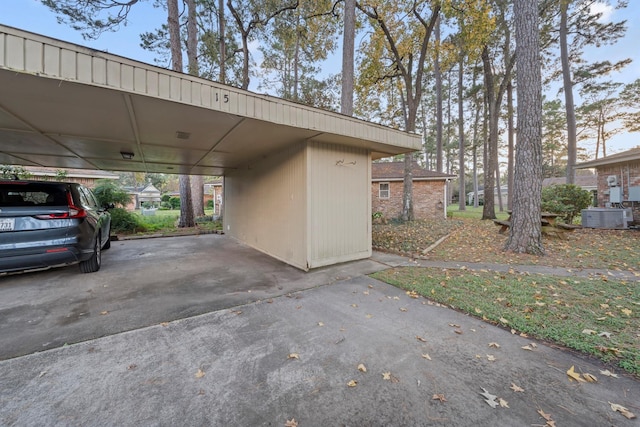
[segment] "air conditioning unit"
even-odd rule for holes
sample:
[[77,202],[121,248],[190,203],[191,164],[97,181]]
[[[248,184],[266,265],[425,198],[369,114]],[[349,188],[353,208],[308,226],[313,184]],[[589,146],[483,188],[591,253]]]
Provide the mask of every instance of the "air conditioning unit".
[[607,183],[609,187],[618,186],[618,180],[616,175],[609,175],[611,176],[607,176]]
[[631,208],[618,209],[614,208],[590,208],[581,211],[581,223],[583,227],[588,228],[619,229],[627,229],[630,222],[633,222],[633,213]]

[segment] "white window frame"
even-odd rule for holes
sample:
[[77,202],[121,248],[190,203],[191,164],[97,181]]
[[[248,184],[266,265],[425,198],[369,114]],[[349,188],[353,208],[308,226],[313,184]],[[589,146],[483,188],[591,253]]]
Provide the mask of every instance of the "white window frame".
[[[380,182],[379,185],[379,198],[382,199],[389,199],[390,197],[390,183],[388,182]],[[383,186],[385,186],[386,184],[386,190],[383,190]],[[386,193],[386,195],[383,194]]]

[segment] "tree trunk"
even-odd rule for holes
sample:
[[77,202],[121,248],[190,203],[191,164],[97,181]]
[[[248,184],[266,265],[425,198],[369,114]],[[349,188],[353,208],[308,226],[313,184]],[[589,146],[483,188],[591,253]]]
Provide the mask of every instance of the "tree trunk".
[[203,177],[199,175],[190,176],[191,197],[193,210],[194,218],[205,216],[204,205],[204,186]]
[[466,196],[465,173],[465,146],[464,123],[464,109],[463,96],[464,92],[463,88],[464,78],[464,56],[461,49],[459,60],[458,89],[458,119],[459,145],[458,149],[459,173],[459,210],[462,211],[466,210]]
[[[172,62],[172,66],[175,71],[182,72],[182,52],[180,38],[179,12],[177,0],[167,0],[168,16],[168,24]],[[179,175],[180,186],[181,212],[178,224],[178,227],[193,227],[195,223],[193,216],[189,179],[189,175]]]
[[[439,54],[439,48],[437,46],[436,48],[434,63],[435,90],[436,92],[436,170],[439,172],[443,172],[443,112],[442,105],[443,101],[442,86],[442,75],[440,67]],[[436,47],[440,42],[440,20],[438,17],[436,24],[434,33]]]
[[544,254],[541,236],[541,194],[542,172],[542,84],[540,62],[538,0],[514,0],[514,16],[516,36],[516,53],[518,62],[517,73],[518,88],[517,93],[517,118],[518,140],[516,151],[514,200],[509,237],[505,246],[506,250],[518,253]]
[[402,221],[412,221],[414,217],[412,195],[412,168],[413,158],[412,154],[404,154],[404,169],[403,192],[403,198]]
[[568,18],[568,7],[571,0],[560,0],[560,6],[561,20],[559,33],[564,94],[565,96],[565,104],[567,127],[567,159],[566,184],[574,184],[575,180],[575,172],[574,168],[577,161],[577,131],[576,116],[573,95],[573,83],[571,77],[571,72],[568,49],[568,26],[567,22]]
[[355,14],[356,0],[345,0],[344,30],[343,41],[342,72],[341,107],[341,113],[349,116],[353,116],[353,102],[354,80],[354,60],[355,38]]
[[220,36],[219,45],[219,65],[220,69],[219,76],[220,83],[226,84],[226,50],[225,29],[224,6],[224,0],[218,0],[218,10],[219,38]]
[[495,200],[494,196],[495,182],[495,165],[497,158],[498,120],[498,112],[496,108],[494,83],[494,79],[489,58],[488,49],[484,47],[482,54],[488,118],[488,138],[486,141],[486,151],[484,175],[484,198],[482,219],[495,219]]
[[515,152],[514,135],[515,131],[514,126],[513,92],[513,86],[510,81],[507,86],[507,103],[508,125],[508,154],[507,177],[507,205],[509,210],[511,210],[513,205],[514,168],[514,156]]

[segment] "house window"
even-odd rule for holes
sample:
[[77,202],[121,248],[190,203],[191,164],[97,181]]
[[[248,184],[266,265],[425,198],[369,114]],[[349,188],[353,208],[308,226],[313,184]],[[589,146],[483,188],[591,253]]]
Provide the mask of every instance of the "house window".
[[389,199],[390,195],[389,183],[379,183],[379,198],[382,199]]

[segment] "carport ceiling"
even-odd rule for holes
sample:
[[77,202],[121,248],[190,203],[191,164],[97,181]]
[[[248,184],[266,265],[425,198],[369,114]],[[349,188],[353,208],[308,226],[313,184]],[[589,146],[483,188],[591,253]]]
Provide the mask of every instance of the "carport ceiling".
[[[49,167],[212,175],[224,175],[225,171],[245,167],[289,145],[314,140],[369,149],[376,158],[413,151],[420,147],[420,137],[347,117],[236,89],[100,52],[0,25],[0,107],[0,164],[37,165]],[[213,102],[212,98],[231,100],[229,105]],[[133,153],[132,159],[125,159],[122,153]]]

